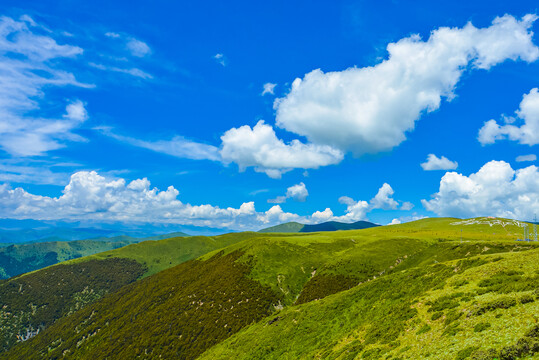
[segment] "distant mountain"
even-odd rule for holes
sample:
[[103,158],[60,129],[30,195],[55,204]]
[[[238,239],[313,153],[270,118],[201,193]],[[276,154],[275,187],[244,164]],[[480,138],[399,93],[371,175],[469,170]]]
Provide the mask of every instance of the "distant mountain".
[[136,238],[123,235],[110,238],[100,238],[71,241],[55,238],[48,238],[53,241],[37,241],[0,247],[0,279],[6,279],[24,273],[40,269],[57,263],[123,247],[132,244],[144,241],[165,239],[170,238],[184,237],[189,235],[184,233],[178,232],[174,233],[142,238]]
[[326,222],[320,224],[310,225],[306,225],[302,228],[300,232],[313,232],[326,231],[349,230],[354,230],[370,228],[380,226],[380,225],[365,221],[359,221],[352,223],[344,223],[332,221]]
[[302,233],[311,232],[329,231],[346,230],[354,230],[370,228],[380,226],[380,225],[365,221],[360,221],[352,223],[345,223],[332,221],[311,225],[307,225],[296,222],[290,222],[267,228],[258,231],[264,233],[293,233],[304,232]]
[[305,225],[297,222],[289,222],[278,225],[259,230],[258,232],[263,233],[295,233],[300,232]]
[[131,238],[139,238],[152,237],[152,239],[158,239],[155,234],[163,234],[164,238],[169,237],[174,233],[178,234],[172,236],[185,236],[182,229],[175,226],[168,226],[141,224],[103,223],[87,223],[73,222],[28,220],[6,219],[0,219],[0,248],[6,244],[15,244],[37,242],[70,241],[91,239],[111,241],[113,237],[118,239],[123,236]]

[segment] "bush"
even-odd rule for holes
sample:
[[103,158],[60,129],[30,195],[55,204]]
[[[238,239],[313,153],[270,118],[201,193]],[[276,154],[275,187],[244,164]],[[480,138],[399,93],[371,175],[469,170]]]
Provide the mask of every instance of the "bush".
[[491,324],[487,322],[480,322],[474,326],[474,332],[481,332],[491,327]]

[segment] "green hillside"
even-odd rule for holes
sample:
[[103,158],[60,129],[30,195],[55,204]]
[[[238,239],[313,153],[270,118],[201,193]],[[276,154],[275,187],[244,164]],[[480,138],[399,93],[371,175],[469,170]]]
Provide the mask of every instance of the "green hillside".
[[143,238],[136,238],[128,236],[119,236],[108,238],[96,238],[84,240],[68,241],[64,239],[57,239],[53,241],[43,241],[19,244],[15,244],[4,247],[0,247],[0,279],[6,279],[17,275],[36,270],[61,262],[123,247],[127,245],[145,241],[165,239],[167,238],[188,236],[188,234],[178,232],[169,234],[155,236]]
[[60,262],[93,254],[125,246],[134,243],[135,240],[104,241],[94,240],[80,240],[76,241],[61,241],[12,245],[6,247],[0,248],[0,279],[6,279],[24,273],[40,269]]
[[[278,359],[510,359],[538,357],[539,352],[539,274],[538,270],[539,244],[515,241],[520,233],[520,223],[511,220],[482,218],[466,220],[447,219],[426,219],[411,223],[360,230],[304,234],[227,234],[244,237],[221,250],[214,250],[199,258],[156,273],[106,296],[81,310],[61,319],[30,340],[20,343],[0,357],[10,359],[87,358]],[[152,258],[166,259],[156,250],[150,255],[137,255],[149,265]],[[131,257],[137,250],[133,245],[115,251],[130,249]]]
[[181,237],[155,241],[147,241],[94,255],[72,260],[0,282],[0,349],[7,349],[14,345],[18,335],[24,335],[28,331],[43,330],[65,315],[72,313],[97,300],[106,294],[118,290],[122,286],[138,279],[182,263],[213,250],[219,249],[234,243],[258,235],[254,233],[242,233],[210,237]]

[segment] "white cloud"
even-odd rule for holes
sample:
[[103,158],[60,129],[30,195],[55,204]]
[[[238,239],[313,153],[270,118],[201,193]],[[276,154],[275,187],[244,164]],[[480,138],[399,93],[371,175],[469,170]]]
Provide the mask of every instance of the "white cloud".
[[85,105],[82,101],[78,100],[76,100],[66,106],[66,113],[63,117],[66,119],[72,120],[74,121],[83,122],[88,119],[88,114]]
[[[164,191],[153,187],[147,178],[137,179],[129,182],[122,178],[103,176],[94,171],[80,171],[71,175],[68,183],[58,197],[43,196],[30,193],[21,188],[12,189],[8,184],[0,184],[0,218],[79,221],[79,220],[105,222],[117,221],[124,222],[163,223],[202,226],[238,230],[251,230],[291,221],[296,221],[309,224],[332,220],[348,222],[352,222],[365,219],[368,211],[372,210],[374,206],[365,201],[355,201],[348,197],[340,197],[339,202],[348,206],[343,216],[335,216],[329,207],[322,211],[317,211],[308,217],[284,211],[278,204],[263,212],[256,211],[254,202],[245,202],[238,208],[229,207],[223,208],[209,204],[195,205],[184,203],[179,199],[179,191],[171,185]],[[291,187],[288,196],[302,199],[306,194],[299,183],[297,188]]]
[[287,191],[286,196],[300,202],[304,202],[308,196],[308,192],[304,183],[302,182],[300,183],[292,186],[287,189]]
[[503,161],[489,161],[478,172],[467,176],[453,172],[448,172],[441,178],[439,190],[430,201],[421,200],[425,208],[441,216],[467,217],[484,216],[493,216],[517,219],[531,219],[534,213],[539,213],[539,169],[534,165],[514,171],[509,164]]
[[217,53],[213,58],[220,64],[224,67],[227,65],[227,60],[224,55],[225,54],[219,53]]
[[518,156],[516,157],[516,161],[519,162],[536,161],[537,160],[537,156],[534,154],[530,154],[528,155],[524,155]]
[[304,144],[297,140],[293,140],[288,144],[277,138],[272,127],[266,124],[261,120],[252,128],[246,125],[228,130],[221,138],[222,142],[220,153],[222,158],[225,163],[235,162],[239,167],[240,171],[244,171],[248,167],[255,167],[255,171],[264,173],[273,178],[280,178],[283,173],[295,168],[311,169],[339,163],[344,156],[342,152],[325,145]]
[[54,171],[51,170],[63,167],[76,167],[80,165],[76,164],[58,164],[42,161],[22,161],[18,159],[0,159],[0,182],[11,182],[33,184],[60,185],[65,184],[66,180],[70,178],[70,173]]
[[325,73],[320,70],[315,70],[293,81],[289,95],[274,102],[277,126],[306,137],[311,143],[329,145],[339,149],[352,151],[357,155],[390,150],[406,139],[406,132],[414,129],[416,120],[423,114],[439,109],[442,99],[450,100],[455,96],[454,91],[464,71],[471,68],[487,69],[508,59],[515,60],[519,59],[529,62],[535,61],[539,56],[539,50],[532,42],[531,26],[536,19],[536,15],[526,15],[520,20],[508,15],[494,19],[491,27],[477,28],[470,23],[462,28],[440,28],[432,32],[427,40],[423,41],[417,34],[387,45],[388,59],[372,67],[358,68],[354,67],[342,71]]
[[287,199],[290,198],[300,202],[304,202],[308,195],[308,191],[304,183],[302,182],[292,186],[288,188],[285,196],[279,196],[274,199],[268,199],[268,203],[276,203],[278,204],[286,202]]
[[516,119],[506,117],[505,125],[500,125],[494,120],[490,120],[484,123],[483,127],[479,130],[478,139],[482,145],[491,144],[495,143],[497,140],[508,139],[530,146],[539,144],[539,93],[537,88],[533,88],[529,93],[524,95],[519,108],[516,112],[517,117],[523,121],[522,126],[513,125]]
[[387,225],[395,225],[404,223],[418,220],[423,219],[428,217],[425,217],[427,216],[414,214],[415,215],[409,216],[405,216],[397,218],[395,218]]
[[400,210],[406,211],[411,210],[414,206],[414,204],[410,202],[403,202],[400,208]]
[[323,211],[317,211],[311,215],[311,222],[315,224],[316,224],[329,221],[334,218],[334,215],[330,208],[327,208]]
[[103,134],[124,143],[162,153],[181,158],[197,160],[205,160],[220,161],[221,159],[218,148],[214,146],[189,140],[177,135],[170,140],[147,141],[117,134],[107,127],[94,128]]
[[140,68],[122,68],[114,66],[108,66],[101,64],[90,62],[89,65],[95,68],[106,71],[110,71],[127,74],[136,77],[147,80],[148,79],[152,79],[153,77],[152,75],[139,69]]
[[[347,196],[343,196],[339,198],[339,203],[347,205],[345,215],[334,217],[331,219],[333,220],[345,222],[353,222],[367,219],[367,214],[373,210],[377,209],[390,210],[397,210],[400,203],[392,198],[394,191],[390,185],[385,182],[379,189],[376,195],[369,202],[362,200],[357,201]],[[400,210],[410,210],[414,205],[408,202],[404,202],[402,205]]]
[[44,98],[44,89],[55,86],[67,86],[90,87],[90,85],[79,83],[73,74],[57,68],[58,64],[64,59],[76,57],[84,52],[81,48],[69,45],[60,45],[51,37],[35,34],[28,25],[28,21],[16,21],[7,17],[0,17],[0,84],[0,147],[5,151],[16,156],[27,156],[40,155],[48,151],[63,147],[66,141],[80,141],[84,139],[72,132],[88,117],[83,103],[77,100],[67,105],[65,115],[53,118],[36,117],[28,114],[41,108],[39,100]]
[[370,210],[370,206],[368,202],[360,200],[356,201],[351,198],[346,196],[339,197],[339,203],[347,205],[347,207],[345,215],[334,217],[332,220],[351,223],[357,221],[366,219],[366,213]]
[[113,32],[107,32],[106,31],[105,36],[112,38],[119,38],[120,36],[120,34]]
[[287,198],[286,196],[277,196],[276,198],[270,199],[267,200],[268,203],[281,204],[286,202]]
[[398,202],[393,199],[392,196],[394,193],[394,191],[390,185],[386,183],[384,183],[374,198],[370,202],[370,207],[373,209],[388,209],[395,210],[398,206]]
[[274,95],[274,90],[277,84],[273,83],[265,83],[263,86],[263,90],[261,94],[263,97],[265,94],[269,94]]
[[444,155],[439,158],[434,154],[429,154],[426,162],[420,164],[424,171],[441,170],[453,170],[457,168],[459,164],[455,161],[452,161],[445,157]]
[[72,175],[61,196],[53,197],[34,195],[20,188],[11,189],[7,184],[0,185],[0,217],[22,219],[28,218],[44,220],[83,220],[166,223],[236,229],[248,229],[300,219],[298,215],[285,212],[277,205],[265,212],[257,212],[253,202],[244,203],[238,208],[222,208],[210,205],[192,205],[183,203],[178,199],[179,191],[171,186],[162,191],[152,187],[148,179],[144,178],[128,182],[123,179],[108,179],[95,172],[80,171]]
[[134,38],[130,38],[126,43],[126,47],[130,52],[133,56],[139,57],[143,57],[148,55],[152,52],[149,46],[144,42]]

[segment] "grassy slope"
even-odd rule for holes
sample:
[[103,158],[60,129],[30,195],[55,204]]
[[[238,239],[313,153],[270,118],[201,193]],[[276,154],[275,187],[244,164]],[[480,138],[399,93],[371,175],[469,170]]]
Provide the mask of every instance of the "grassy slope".
[[21,274],[33,271],[68,260],[83,257],[102,252],[123,247],[127,245],[145,241],[187,236],[186,234],[178,232],[166,235],[162,235],[143,238],[136,238],[128,236],[119,236],[108,238],[100,238],[69,241],[62,239],[47,241],[37,241],[28,243],[16,244],[4,247],[0,247],[0,279],[6,279]]
[[24,273],[36,270],[61,262],[72,259],[86,256],[105,251],[122,247],[133,243],[135,241],[110,241],[88,240],[79,240],[77,241],[62,241],[38,243],[14,245],[6,247],[0,248],[0,279],[6,279]]
[[125,285],[138,279],[144,272],[145,268],[134,260],[112,258],[104,260],[93,260],[71,265],[57,265],[16,278],[0,282],[0,351],[9,349],[17,342],[17,335],[26,335],[28,331],[42,331],[63,316],[73,313],[100,298],[106,293],[113,292]]
[[249,267],[234,262],[240,253],[234,252],[223,256],[218,255],[206,261],[189,261],[127,286],[78,312],[59,321],[40,335],[16,347],[6,354],[0,354],[0,358],[29,360],[34,359],[57,358],[78,359],[82,358],[115,359],[133,359],[137,358],[156,359],[194,359],[205,350],[251,323],[270,314],[278,298],[275,293],[247,277]]
[[65,263],[75,263],[92,259],[104,259],[114,257],[125,258],[134,260],[143,265],[147,268],[144,277],[148,276],[198,257],[209,252],[218,250],[243,240],[259,237],[261,235],[253,232],[245,232],[243,233],[233,233],[211,237],[201,236],[197,236],[173,238],[156,241],[147,241],[131,245],[118,249],[107,251],[83,258],[72,260]]
[[[438,320],[431,320],[432,324],[421,313],[431,308],[419,308],[419,304],[427,304],[434,291],[445,291],[450,295],[457,292],[452,280],[467,270],[466,277],[480,276],[482,267],[491,265],[469,260],[475,256],[484,257],[501,264],[516,251],[529,250],[521,254],[537,254],[533,244],[514,242],[521,229],[507,221],[501,225],[489,220],[477,220],[466,224],[456,219],[427,219],[412,223],[354,231],[289,235],[277,234],[232,234],[226,236],[243,236],[244,240],[228,246],[223,252],[224,256],[239,254],[236,263],[249,269],[246,275],[264,288],[270,288],[280,301],[283,310],[249,327],[203,354],[203,358],[313,358],[353,358],[357,355],[374,358],[390,355],[394,358],[418,358],[428,356],[413,349],[414,343],[405,339],[405,334],[423,329],[423,335],[431,332],[436,339],[443,337],[453,345],[447,358],[454,358],[458,352],[467,349],[449,338],[464,332],[456,322],[440,325],[459,314],[451,311],[458,308],[444,309]],[[37,349],[54,345],[62,332],[83,324],[85,319],[71,317],[62,320],[61,324],[8,353],[9,357],[33,346]],[[121,329],[125,321],[106,315],[118,311],[136,316],[130,306],[116,309],[108,296],[94,305],[109,320],[112,335]],[[151,265],[156,272],[165,259],[170,262],[168,255],[150,248],[143,254],[133,248],[132,253],[123,253]],[[155,296],[148,291],[146,301],[161,309],[158,318],[176,317],[187,310],[180,307],[168,311],[167,296]],[[72,356],[92,356],[99,348],[113,346],[98,335],[81,350],[71,348]],[[143,331],[132,336],[149,337],[144,349],[138,347],[133,354],[142,354],[136,351],[154,351],[152,345],[163,335],[157,330],[150,334]],[[79,334],[71,334],[70,344],[84,340],[98,328],[86,328]],[[507,321],[510,338],[503,346],[523,335],[520,328]],[[468,300],[478,308],[483,295],[466,295],[466,300],[460,299],[457,306],[466,306]],[[145,282],[163,281],[172,285],[183,277],[154,280],[171,273],[167,271],[148,278]],[[535,311],[532,302],[521,306],[525,314]],[[205,339],[213,325],[207,324],[200,336]],[[204,263],[213,258],[217,250],[201,257]],[[137,294],[127,289],[121,298],[127,299]],[[168,296],[178,296],[173,286]],[[202,284],[210,284],[201,273]],[[535,264],[532,256],[528,264]],[[234,287],[234,281],[225,286]],[[496,258],[488,254],[499,253]],[[457,259],[467,259],[463,264]],[[447,336],[446,330],[455,334]],[[109,254],[100,254],[101,259]],[[257,314],[244,314],[251,317]]]
[[[400,236],[414,234],[418,239],[435,238],[455,240],[438,242],[407,257],[382,276],[370,279],[357,286],[316,301],[291,306],[247,328],[203,354],[200,359],[309,359],[313,358],[342,359],[366,358],[379,359],[449,359],[462,358],[493,359],[500,355],[495,351],[518,352],[518,342],[539,322],[539,303],[538,299],[539,277],[537,265],[539,258],[539,247],[535,244],[518,243],[513,240],[520,229],[516,226],[493,226],[477,224],[463,225],[463,243],[460,242],[460,225],[450,225],[454,219],[430,219],[410,224],[361,231],[361,236],[369,232],[379,238],[393,234]],[[522,272],[517,282],[527,285],[522,288],[489,291],[483,286],[498,273],[510,270]],[[514,306],[504,309],[491,305],[505,302],[507,298],[514,299]],[[479,309],[495,307],[479,315]],[[512,283],[516,279],[508,277],[503,283]],[[489,349],[495,349],[490,355],[485,352]]]
[[[145,277],[197,257],[209,251],[219,249],[234,243],[258,235],[254,233],[241,233],[239,234],[229,234],[213,237],[181,237],[155,241],[148,241],[93,255],[68,261],[0,282],[0,349],[12,347],[16,334],[25,334],[27,329],[46,328],[66,314],[73,308],[80,308],[94,302],[110,291],[116,290],[121,286],[109,287],[127,272],[133,273],[134,264],[141,269],[137,276]],[[100,272],[107,275],[94,278],[67,276],[63,273],[75,274],[85,268],[90,263],[95,263]],[[40,291],[23,292],[12,294],[12,289],[17,289],[28,282],[48,286],[46,290]],[[116,266],[112,273],[100,268],[100,265],[116,259],[128,260],[128,262],[115,262]],[[42,304],[46,305],[36,313],[34,307]],[[43,311],[56,314],[47,318]],[[57,284],[63,286],[51,286]]]

